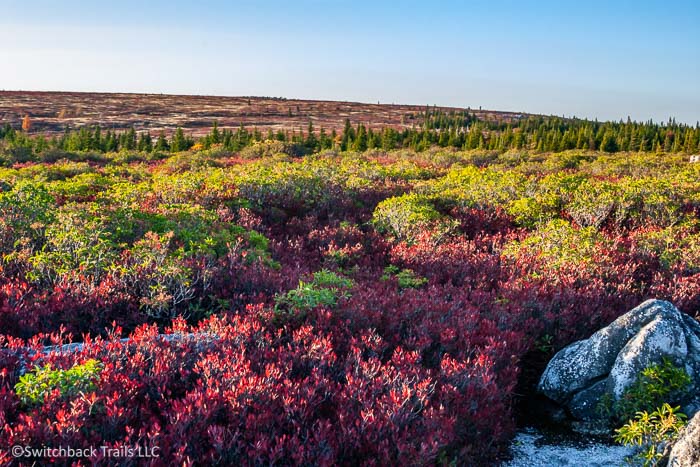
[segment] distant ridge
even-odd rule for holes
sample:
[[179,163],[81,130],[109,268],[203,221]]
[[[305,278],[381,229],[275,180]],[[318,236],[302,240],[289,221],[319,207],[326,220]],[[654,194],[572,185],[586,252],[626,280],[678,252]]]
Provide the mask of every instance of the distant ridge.
[[182,95],[89,92],[23,91],[0,91],[0,122],[18,125],[26,114],[30,116],[34,131],[52,134],[63,132],[67,128],[98,124],[106,128],[124,129],[132,126],[138,130],[164,131],[168,133],[179,126],[196,136],[207,133],[213,121],[218,121],[221,128],[256,127],[262,130],[298,130],[313,122],[314,127],[341,130],[347,118],[354,124],[361,122],[372,128],[388,126],[399,128],[409,128],[419,124],[419,114],[429,107],[449,112],[468,111],[483,120],[512,121],[531,114],[519,112],[486,110],[444,106],[370,103],[339,101],[292,99],[277,97]]

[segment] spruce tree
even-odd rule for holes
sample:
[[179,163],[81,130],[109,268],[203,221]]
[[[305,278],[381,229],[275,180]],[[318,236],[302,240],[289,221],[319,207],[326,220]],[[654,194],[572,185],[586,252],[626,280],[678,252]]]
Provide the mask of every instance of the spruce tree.
[[178,126],[173,136],[171,141],[170,148],[171,152],[178,152],[186,150],[186,143],[184,133],[181,127]]
[[161,131],[157,140],[157,142],[154,149],[157,151],[162,152],[169,151],[169,145],[166,139],[165,134],[163,131]]
[[604,135],[601,144],[601,150],[609,153],[618,152],[618,147],[617,142],[611,130],[607,130]]
[[137,146],[138,151],[143,152],[152,152],[153,148],[152,139],[149,132],[142,132],[140,135]]
[[212,129],[210,135],[210,140],[212,144],[219,144],[221,141],[221,136],[218,127],[218,121],[214,121],[212,127]]
[[357,130],[357,135],[353,144],[353,150],[360,152],[365,152],[368,148],[368,138],[367,131],[364,125],[360,123]]
[[307,149],[312,153],[318,151],[318,140],[315,135],[312,121],[309,121],[308,128],[308,134],[304,144]]

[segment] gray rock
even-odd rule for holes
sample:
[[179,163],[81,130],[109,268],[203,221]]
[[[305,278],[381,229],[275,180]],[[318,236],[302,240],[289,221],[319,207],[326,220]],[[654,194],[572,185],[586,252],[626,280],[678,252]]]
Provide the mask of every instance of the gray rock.
[[675,310],[675,313],[668,313],[664,309],[649,323],[642,327],[639,331],[625,346],[618,355],[610,371],[608,382],[608,388],[617,400],[622,395],[625,389],[632,385],[642,371],[651,365],[661,363],[664,357],[671,358],[676,365],[684,365],[688,353],[683,322],[679,311]]
[[600,418],[600,414],[597,409],[601,398],[607,391],[607,380],[601,380],[589,387],[575,394],[572,398],[568,405],[569,410],[572,416],[579,420],[594,420]]
[[700,413],[692,418],[688,424],[681,433],[678,439],[671,450],[668,465],[670,467],[696,467],[700,465]]
[[667,301],[648,300],[593,334],[590,338],[571,344],[556,354],[548,364],[539,382],[538,390],[549,398],[567,407],[572,415],[579,420],[593,420],[601,417],[595,412],[599,401],[605,396],[612,400],[618,399],[637,378],[641,371],[651,365],[669,357],[675,364],[685,368],[694,383],[693,392],[700,388],[700,324],[691,317],[682,313]]
[[681,407],[681,412],[685,414],[690,418],[694,417],[700,410],[700,395],[696,395],[694,398]]

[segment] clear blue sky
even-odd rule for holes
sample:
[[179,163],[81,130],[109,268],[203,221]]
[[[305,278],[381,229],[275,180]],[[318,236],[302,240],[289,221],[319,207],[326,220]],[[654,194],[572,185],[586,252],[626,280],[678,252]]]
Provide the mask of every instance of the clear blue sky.
[[383,1],[379,0],[199,1],[120,1],[36,0],[29,2],[0,0],[0,89],[151,92],[235,95],[258,95],[372,102],[453,105],[607,119],[627,118],[664,120],[670,117],[693,124],[700,119],[700,0],[574,1]]

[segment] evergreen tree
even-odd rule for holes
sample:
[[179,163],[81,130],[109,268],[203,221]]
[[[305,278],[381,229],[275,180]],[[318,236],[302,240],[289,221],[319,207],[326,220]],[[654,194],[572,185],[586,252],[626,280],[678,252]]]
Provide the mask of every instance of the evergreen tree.
[[311,152],[316,152],[319,148],[319,144],[318,140],[315,135],[313,126],[312,121],[309,121],[308,128],[308,134],[306,139],[303,145]]
[[609,153],[618,152],[618,147],[617,142],[611,130],[606,132],[603,137],[601,144],[601,150]]
[[360,152],[365,152],[368,148],[368,136],[367,131],[364,125],[360,123],[358,124],[357,135],[354,141],[353,146],[353,150]]
[[340,147],[341,151],[346,151],[350,149],[355,139],[354,130],[352,127],[349,119],[346,119],[341,141]]
[[145,152],[152,152],[153,148],[152,139],[149,132],[142,132],[140,135],[137,146],[138,151]]
[[319,134],[319,144],[321,149],[332,149],[333,145],[333,141],[331,137],[328,136],[324,128],[322,127]]
[[218,121],[214,121],[210,135],[210,140],[212,144],[219,144],[221,141],[221,136],[218,127]]
[[165,136],[165,132],[161,131],[157,140],[157,142],[154,148],[154,150],[160,152],[164,152],[169,151],[170,148]]
[[135,130],[132,126],[128,131],[121,134],[120,137],[120,150],[135,150],[137,146],[137,139]]
[[170,144],[170,148],[171,152],[176,152],[185,151],[187,148],[187,144],[185,136],[182,128],[178,126],[173,136]]
[[664,137],[663,150],[664,152],[668,153],[672,151],[673,145],[673,134],[671,131],[667,131]]

